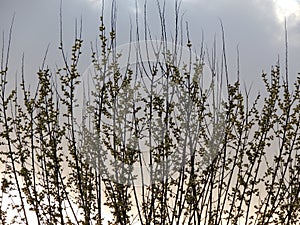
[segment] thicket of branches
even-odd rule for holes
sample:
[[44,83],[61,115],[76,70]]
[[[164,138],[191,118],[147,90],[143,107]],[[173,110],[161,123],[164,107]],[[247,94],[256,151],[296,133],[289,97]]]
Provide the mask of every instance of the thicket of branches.
[[[248,90],[241,88],[239,75],[233,83],[227,68],[224,33],[222,28],[222,41],[221,58],[217,56],[218,49],[214,46],[210,53],[203,48],[196,54],[189,36],[189,29],[180,15],[180,1],[175,0],[175,31],[170,35],[165,21],[166,15],[165,2],[157,1],[161,32],[158,40],[154,40],[148,24],[147,6],[145,2],[142,14],[136,13],[135,28],[131,27],[129,34],[130,38],[128,56],[118,53],[117,9],[116,0],[111,0],[111,20],[105,24],[105,18],[101,16],[99,32],[99,43],[92,46],[92,57],[91,82],[84,85],[82,101],[74,97],[80,85],[81,73],[78,69],[83,42],[80,29],[76,32],[71,57],[68,59],[62,38],[60,44],[63,66],[49,69],[46,65],[46,57],[37,74],[38,83],[35,90],[29,89],[22,65],[21,82],[16,84],[14,90],[9,90],[10,74],[9,56],[12,28],[9,33],[7,43],[3,41],[1,59],[0,104],[1,196],[0,224],[32,224],[34,220],[38,224],[102,224],[109,208],[113,217],[109,224],[233,224],[300,224],[300,156],[299,152],[300,142],[299,124],[300,112],[300,75],[292,86],[288,81],[288,74],[282,75],[278,61],[269,74],[262,73],[262,77],[266,90],[266,95],[255,95]],[[103,2],[103,16],[106,9]]]

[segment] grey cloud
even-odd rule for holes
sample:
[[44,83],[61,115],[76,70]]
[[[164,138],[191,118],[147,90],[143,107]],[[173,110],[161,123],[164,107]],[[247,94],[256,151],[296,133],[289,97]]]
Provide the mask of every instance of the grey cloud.
[[[210,48],[214,35],[220,40],[220,29],[219,18],[221,18],[225,28],[228,56],[233,73],[236,67],[236,46],[239,45],[241,58],[241,68],[247,80],[257,80],[262,69],[268,71],[271,65],[275,63],[278,54],[282,54],[284,46],[283,40],[284,28],[276,18],[274,5],[272,0],[249,0],[245,1],[235,0],[182,0],[182,12],[184,12],[184,21],[189,21],[190,31],[194,46],[199,46],[202,30],[204,31],[205,41]],[[25,52],[30,74],[35,72],[40,64],[47,44],[51,42],[51,48],[49,54],[49,63],[53,65],[59,60],[57,47],[59,43],[59,0],[9,0],[2,0],[0,4],[0,29],[8,31],[10,21],[14,12],[16,12],[11,62],[12,65],[20,65],[21,54]],[[89,42],[97,39],[100,11],[100,6],[93,0],[63,0],[64,24],[64,41],[69,50],[74,38],[74,24],[75,18],[83,17],[83,36],[85,48],[82,64],[83,68],[89,64],[90,55]],[[134,0],[118,0],[118,31],[120,44],[125,43],[129,39],[130,19],[135,24],[134,11],[133,13]],[[300,34],[299,23],[295,18],[289,17],[289,34],[291,50],[291,56],[296,56],[300,46],[298,42]],[[148,22],[154,38],[159,36],[160,29],[156,1],[148,1]],[[168,35],[174,28],[174,0],[167,0],[166,20],[168,27]],[[295,57],[290,62],[292,71],[299,71]],[[106,10],[106,18],[109,25],[109,10]],[[110,1],[106,1],[105,6],[109,9]],[[143,1],[138,1],[142,11]],[[140,24],[142,30],[143,24],[141,19]]]

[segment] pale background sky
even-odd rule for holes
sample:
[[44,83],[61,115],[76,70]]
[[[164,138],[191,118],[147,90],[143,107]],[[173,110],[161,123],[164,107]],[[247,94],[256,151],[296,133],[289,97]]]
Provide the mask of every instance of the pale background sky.
[[[281,66],[284,70],[284,17],[287,16],[287,21],[289,41],[289,67],[291,79],[295,78],[300,69],[299,57],[300,53],[300,10],[300,1],[296,0],[182,0],[182,12],[184,12],[184,20],[189,22],[191,39],[195,48],[200,46],[202,31],[204,32],[205,43],[210,49],[215,33],[220,46],[221,32],[219,18],[222,20],[225,30],[229,68],[232,73],[232,77],[235,77],[236,69],[236,47],[239,46],[240,54],[240,67],[242,79],[248,84],[252,82],[256,86],[262,88],[260,76],[262,70],[269,72],[271,65],[275,64],[279,54]],[[52,68],[56,63],[60,64],[61,60],[58,49],[59,41],[59,10],[60,0],[0,0],[0,30],[8,33],[10,22],[14,13],[16,14],[14,26],[10,65],[10,72],[14,74],[20,71],[22,53],[25,53],[26,78],[30,81],[41,64],[46,47],[50,43],[49,56],[47,62]],[[84,51],[80,67],[83,71],[90,64],[90,41],[95,41],[98,33],[101,0],[63,0],[64,38],[65,45],[70,47],[73,42],[75,18],[83,18],[83,27]],[[134,12],[135,0],[118,0],[118,34],[120,44],[126,43],[129,35],[129,18],[134,19]],[[167,19],[172,20],[174,4],[174,0],[166,0],[167,8]],[[152,19],[157,19],[157,12],[150,7],[149,18],[150,27]],[[142,7],[144,0],[138,0],[138,4]],[[106,7],[110,4],[111,0],[106,0]],[[148,1],[151,6],[156,0]],[[70,52],[70,48],[66,50]]]

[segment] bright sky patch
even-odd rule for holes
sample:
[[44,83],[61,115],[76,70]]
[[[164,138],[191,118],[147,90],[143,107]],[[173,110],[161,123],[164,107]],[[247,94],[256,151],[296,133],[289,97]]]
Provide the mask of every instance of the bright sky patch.
[[295,0],[273,0],[275,5],[276,11],[277,16],[280,22],[282,22],[285,20],[285,16],[288,20],[289,17],[293,17],[299,19],[300,19],[300,5],[299,1]]

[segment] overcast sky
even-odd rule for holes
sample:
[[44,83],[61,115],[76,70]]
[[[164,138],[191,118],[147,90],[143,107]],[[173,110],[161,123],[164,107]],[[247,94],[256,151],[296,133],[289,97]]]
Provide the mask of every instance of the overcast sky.
[[[203,30],[205,42],[208,47],[212,46],[214,34],[219,41],[221,36],[219,17],[222,21],[225,29],[228,56],[230,71],[236,71],[236,47],[239,46],[240,56],[240,66],[242,79],[248,83],[253,81],[255,85],[260,86],[259,78],[262,70],[269,72],[271,65],[275,64],[279,54],[281,66],[284,62],[284,18],[287,17],[287,21],[289,41],[289,62],[291,77],[296,77],[296,73],[300,71],[299,57],[300,53],[300,10],[300,3],[296,0],[182,0],[182,11],[184,15],[184,20],[189,22],[191,39],[195,48],[200,47],[201,35]],[[0,30],[8,33],[10,22],[15,12],[15,17],[10,64],[11,73],[19,72],[20,68],[22,53],[25,52],[26,75],[28,79],[35,77],[34,73],[41,64],[46,47],[50,44],[48,63],[51,67],[61,61],[58,55],[59,35],[59,10],[60,0],[0,0]],[[67,46],[71,46],[74,35],[74,20],[82,16],[83,22],[83,37],[85,46],[81,68],[88,67],[90,60],[90,42],[96,39],[98,30],[100,11],[100,1],[94,0],[63,0],[64,41]],[[129,36],[129,19],[134,17],[135,0],[118,0],[118,32],[120,44],[124,44]],[[173,17],[174,0],[167,0],[167,20],[171,21]],[[149,24],[153,20],[158,18],[157,13],[153,8],[149,7]],[[138,0],[138,5],[143,6],[144,0]],[[107,10],[109,4],[112,0],[106,0]],[[148,0],[150,5],[157,0]]]

